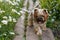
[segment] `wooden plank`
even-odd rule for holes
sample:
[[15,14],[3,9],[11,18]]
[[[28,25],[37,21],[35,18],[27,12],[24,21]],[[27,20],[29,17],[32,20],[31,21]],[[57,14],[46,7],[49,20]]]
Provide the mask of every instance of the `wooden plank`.
[[24,21],[25,16],[24,13],[25,15],[25,10],[22,10],[25,9],[26,9],[26,7],[28,0],[25,0],[23,6],[25,7],[23,7],[21,11],[22,15],[20,18],[19,18],[14,30],[15,30],[15,31],[18,35],[17,34],[13,40],[23,40],[24,38],[23,39],[24,33],[24,28],[25,30]]
[[19,19],[16,25],[14,31],[15,29],[15,31],[18,35],[15,36],[14,40],[23,40],[24,32],[24,15],[22,15]]
[[42,36],[39,37],[34,33],[33,28],[27,27],[26,38],[26,40],[41,40],[39,39],[44,40],[55,40],[54,36],[51,30],[52,29],[47,28],[47,30],[45,32],[44,30]]
[[[39,37],[35,34],[34,29],[35,28],[27,27],[26,38],[26,40],[39,40]],[[34,5],[32,0],[29,0],[29,6],[28,10],[31,12],[28,13],[31,13],[34,8]]]
[[47,30],[45,31],[43,31],[42,40],[55,40],[53,33],[52,33],[51,29],[47,28]]
[[27,27],[26,38],[26,40],[39,40],[39,38],[34,32],[33,28],[29,27]]

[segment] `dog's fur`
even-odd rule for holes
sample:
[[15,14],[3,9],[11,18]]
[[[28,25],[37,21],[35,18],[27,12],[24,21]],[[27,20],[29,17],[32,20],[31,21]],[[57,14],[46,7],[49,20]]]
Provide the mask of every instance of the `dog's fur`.
[[33,13],[30,14],[28,18],[28,26],[32,26],[31,27],[33,26],[36,34],[38,35],[42,35],[42,30],[46,30],[46,22],[48,18],[48,12],[44,9],[35,8],[33,12]]

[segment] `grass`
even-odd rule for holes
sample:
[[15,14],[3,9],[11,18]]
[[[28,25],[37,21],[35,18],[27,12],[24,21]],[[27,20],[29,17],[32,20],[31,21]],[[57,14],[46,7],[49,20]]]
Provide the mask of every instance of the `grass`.
[[24,36],[25,40],[26,40],[26,35],[27,27],[28,23],[27,25],[28,21],[28,13],[26,11],[25,15],[24,24],[25,27],[24,32]]
[[[8,2],[2,1],[4,2],[0,2],[0,40],[13,40],[13,38],[15,35],[14,28],[16,23],[18,19],[21,15],[22,14],[18,11],[22,10],[19,8],[22,8],[23,4],[22,6],[23,0],[20,0],[22,1],[17,3],[20,5],[13,5]],[[12,2],[14,0],[10,1]]]

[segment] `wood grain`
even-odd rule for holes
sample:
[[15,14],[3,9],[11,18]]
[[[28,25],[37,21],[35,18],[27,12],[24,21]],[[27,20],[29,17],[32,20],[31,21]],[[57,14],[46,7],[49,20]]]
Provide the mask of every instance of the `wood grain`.
[[27,27],[26,38],[26,40],[39,40],[39,38],[34,32],[33,28],[29,27]]

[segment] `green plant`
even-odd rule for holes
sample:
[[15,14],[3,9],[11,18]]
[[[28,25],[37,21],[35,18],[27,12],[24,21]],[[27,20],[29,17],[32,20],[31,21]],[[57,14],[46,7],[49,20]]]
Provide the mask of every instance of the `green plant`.
[[60,29],[60,0],[40,0],[41,8],[44,8],[48,10],[48,12],[51,16],[50,15],[47,23],[47,27],[51,28],[54,34],[57,38],[60,38],[60,31],[59,33]]
[[[15,1],[13,0],[3,0],[1,1],[0,2],[0,40],[12,40],[15,35],[14,28],[16,23],[18,19],[21,15],[20,11],[23,6],[23,0],[20,0],[20,2],[16,0]],[[14,2],[15,2],[15,3],[14,4]]]

